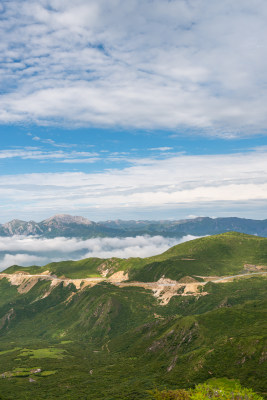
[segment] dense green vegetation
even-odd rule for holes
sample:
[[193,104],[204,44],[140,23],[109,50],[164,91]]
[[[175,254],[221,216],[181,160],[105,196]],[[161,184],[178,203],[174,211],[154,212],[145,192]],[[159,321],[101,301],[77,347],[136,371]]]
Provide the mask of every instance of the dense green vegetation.
[[177,390],[165,390],[161,391],[157,390],[151,392],[153,399],[158,400],[204,400],[208,399],[227,400],[229,399],[236,400],[244,399],[249,400],[262,400],[262,397],[253,392],[251,389],[243,388],[238,381],[234,380],[224,379],[214,379],[214,378],[207,381],[206,383],[197,385],[194,389],[188,390],[181,389]]
[[229,232],[225,234],[210,236],[183,243],[173,247],[161,255],[150,259],[143,269],[133,270],[131,274],[132,279],[144,281],[157,281],[163,274],[167,277],[178,280],[186,275],[232,275],[242,272],[245,264],[263,264],[267,265],[267,239],[234,232]]
[[[228,379],[238,379],[243,387],[249,387],[262,396],[266,395],[267,381],[266,366],[266,313],[267,309],[266,280],[262,275],[221,284],[209,283],[205,286],[206,296],[174,296],[167,305],[163,306],[152,296],[150,291],[136,287],[119,288],[107,282],[102,282],[91,288],[87,287],[79,291],[71,284],[65,287],[62,283],[54,288],[47,297],[43,297],[50,285],[49,281],[41,280],[26,293],[21,293],[4,278],[0,280],[0,392],[3,400],[37,399],[86,399],[91,400],[158,399],[200,400],[210,398],[241,400],[259,400],[258,396],[246,391]],[[146,268],[150,265],[152,279],[157,277],[159,265],[163,268],[161,275],[166,274],[164,269],[168,261],[174,266],[173,257],[185,263],[191,262],[180,258],[199,258],[204,269],[204,258],[214,261],[214,271],[220,275],[220,266],[229,273],[242,270],[244,263],[266,264],[266,239],[231,233],[211,238],[204,238],[178,246],[158,257],[157,262],[141,266],[142,260],[132,274],[147,274]],[[77,274],[86,273],[86,266],[96,266],[98,261],[94,259],[77,265]],[[75,263],[65,262],[71,274],[75,274]],[[199,274],[195,268],[192,273],[186,270],[187,275]],[[127,260],[122,260],[123,267],[127,268]],[[195,386],[208,381],[207,386]],[[134,259],[131,259],[131,270],[134,266]],[[60,275],[66,275],[66,271],[60,270]],[[121,261],[114,258],[113,264]]]

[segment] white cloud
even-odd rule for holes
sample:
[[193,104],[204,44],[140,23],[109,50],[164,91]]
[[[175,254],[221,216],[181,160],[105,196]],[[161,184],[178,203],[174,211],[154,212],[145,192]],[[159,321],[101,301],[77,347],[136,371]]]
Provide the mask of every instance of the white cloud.
[[138,128],[160,128],[173,129],[184,126],[199,129],[209,134],[232,136],[238,134],[258,133],[266,130],[267,116],[265,110],[267,99],[265,87],[267,64],[265,48],[267,5],[265,0],[212,1],[162,0],[80,0],[74,1],[30,0],[24,1],[4,1],[0,31],[1,39],[0,49],[2,68],[0,74],[2,86],[0,121],[5,122],[29,121],[44,124],[58,122],[62,124],[83,125],[119,126]]
[[[265,149],[241,154],[189,156],[185,155],[175,156],[163,160],[151,159],[144,159],[136,160],[134,165],[120,170],[110,169],[97,173],[70,172],[66,173],[38,173],[0,176],[1,203],[0,214],[2,220],[9,215],[13,218],[19,214],[19,218],[29,215],[31,219],[37,214],[49,216],[58,212],[84,214],[86,210],[105,210],[105,215],[110,215],[115,208],[125,209],[132,208],[137,211],[144,209],[155,210],[160,207],[165,208],[195,207],[210,204],[209,215],[218,215],[219,209],[223,203],[233,205],[239,203],[240,207],[253,208],[256,201],[267,202],[267,153]],[[203,210],[189,210],[183,215],[200,213],[204,214]],[[89,218],[96,220],[94,216]]]
[[151,148],[148,150],[153,151],[161,151],[163,152],[168,151],[173,149],[173,147],[158,147],[156,148]]
[[15,265],[25,266],[36,265],[42,265],[47,262],[47,258],[45,257],[39,257],[34,255],[24,254],[5,254],[1,261],[1,258],[0,261],[0,270],[2,270],[10,266]]
[[160,236],[143,236],[120,238],[97,238],[85,240],[81,240],[74,238],[67,238],[59,237],[51,239],[47,239],[35,237],[30,237],[16,236],[11,238],[7,237],[0,238],[0,270],[15,264],[23,266],[36,265],[44,265],[53,261],[60,261],[68,259],[73,259],[75,260],[92,257],[106,258],[115,257],[123,258],[136,257],[146,257],[162,253],[176,244],[195,239],[196,237],[189,235],[180,239],[172,238],[167,238]]
[[90,158],[80,158],[74,159],[76,158],[70,159],[66,159],[59,161],[62,163],[69,163],[67,164],[76,163],[83,163],[87,164],[90,163],[88,164],[94,163],[100,159],[97,157],[92,157]]
[[[44,144],[48,144],[54,147],[67,148],[75,147],[78,145],[76,144],[71,144],[61,143],[57,143],[53,140],[49,138],[43,139],[37,136],[34,136],[30,133],[25,134],[32,137],[32,140],[39,141]],[[94,145],[87,145],[87,147],[94,147]]]
[[95,162],[97,159],[98,153],[94,152],[86,152],[70,151],[68,152],[60,150],[58,151],[44,151],[37,148],[24,148],[26,149],[6,150],[0,150],[0,159],[19,158],[25,160],[29,159],[30,160],[51,160],[64,163],[68,162],[72,163],[83,162]]

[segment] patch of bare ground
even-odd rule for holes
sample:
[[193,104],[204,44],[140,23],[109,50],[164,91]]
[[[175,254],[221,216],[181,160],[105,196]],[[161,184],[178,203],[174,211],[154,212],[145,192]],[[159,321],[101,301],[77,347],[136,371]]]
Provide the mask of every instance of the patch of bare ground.
[[0,331],[6,324],[8,325],[11,319],[13,319],[15,316],[15,312],[13,308],[11,308],[0,320]]
[[141,287],[152,291],[153,295],[158,299],[161,305],[166,305],[170,300],[173,296],[203,296],[209,293],[202,291],[202,286],[206,283],[200,282],[195,281],[194,283],[182,283],[163,277],[162,277],[156,282],[117,282],[116,285],[120,287],[132,286]]
[[108,281],[113,282],[120,282],[127,281],[129,278],[128,273],[126,273],[123,271],[118,271],[111,275],[108,279]]
[[4,277],[8,279],[11,284],[17,286],[17,289],[19,293],[26,293],[38,282],[39,278],[35,276],[32,276],[28,274],[24,274],[23,272],[18,272],[14,274],[0,274],[0,279]]
[[267,266],[261,265],[245,264],[244,265],[244,269],[245,271],[254,272],[267,271]]
[[154,313],[154,317],[157,319],[164,319],[164,317],[156,313]]
[[43,299],[49,296],[54,288],[60,284],[60,281],[54,280],[52,280],[49,288],[43,295],[41,298],[42,299]]
[[47,270],[43,272],[39,275],[50,275],[51,277],[51,274],[49,270]]
[[194,296],[198,297],[207,295],[208,293],[203,290],[204,286],[210,281],[217,283],[224,283],[233,281],[234,279],[245,278],[249,278],[256,275],[263,275],[267,274],[267,271],[261,269],[256,272],[250,272],[248,271],[244,274],[220,277],[218,276],[198,276],[203,279],[203,282],[199,282],[192,277],[186,276],[178,281],[172,280],[163,276],[157,282],[128,282],[128,274],[123,271],[118,271],[114,273],[108,278],[95,278],[73,279],[62,277],[59,278],[53,275],[43,273],[34,275],[26,274],[22,272],[18,272],[14,274],[0,274],[0,279],[6,278],[11,284],[17,286],[18,293],[27,293],[40,280],[52,281],[48,290],[43,294],[42,298],[46,298],[51,293],[53,289],[61,283],[65,286],[72,284],[76,287],[77,290],[82,290],[87,287],[91,287],[103,281],[108,282],[119,287],[128,287],[132,286],[139,287],[152,291],[153,296],[156,297],[161,305],[166,305],[173,296]]
[[166,305],[173,296],[184,296],[188,295],[201,296],[207,294],[206,292],[200,292],[199,287],[204,284],[196,281],[192,278],[193,282],[189,283],[182,283],[163,277],[162,277],[156,282],[126,282],[128,279],[128,274],[123,271],[118,271],[106,279],[102,278],[89,278],[79,279],[55,278],[54,276],[42,274],[38,275],[26,275],[22,273],[18,274],[0,274],[0,279],[7,278],[11,284],[17,286],[18,293],[26,293],[40,280],[50,280],[51,284],[48,290],[43,294],[42,298],[48,297],[54,288],[63,282],[64,286],[67,286],[72,283],[78,290],[83,290],[87,285],[91,287],[102,281],[107,281],[120,287],[131,286],[142,287],[151,290],[153,294],[159,301],[161,305]]
[[18,293],[26,293],[30,290],[36,285],[39,280],[46,280],[51,281],[50,289],[44,294],[42,298],[47,297],[56,286],[63,282],[64,286],[69,286],[67,285],[72,284],[78,289],[83,289],[87,286],[95,286],[98,282],[103,281],[103,278],[92,278],[76,279],[60,278],[49,275],[39,274],[33,275],[21,273],[11,274],[5,274],[0,274],[0,279],[6,278],[12,285],[17,286]]
[[114,270],[115,269],[111,268],[108,262],[105,262],[101,264],[97,269],[99,273],[100,273],[102,277],[106,277],[108,274],[113,272]]
[[76,293],[77,292],[72,292],[64,302],[64,303],[69,304],[71,300]]
[[112,274],[119,268],[119,264],[115,258],[111,258],[103,262],[97,269],[99,273],[100,273],[102,277],[106,277],[111,274]]

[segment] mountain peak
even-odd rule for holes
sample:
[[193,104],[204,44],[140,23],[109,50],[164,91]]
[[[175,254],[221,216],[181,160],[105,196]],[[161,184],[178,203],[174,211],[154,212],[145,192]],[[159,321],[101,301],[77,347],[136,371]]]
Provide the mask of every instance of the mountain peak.
[[50,225],[55,223],[58,224],[62,223],[66,224],[70,224],[74,223],[76,224],[91,225],[92,223],[92,221],[80,216],[74,216],[67,214],[57,214],[53,216],[41,222],[46,225]]

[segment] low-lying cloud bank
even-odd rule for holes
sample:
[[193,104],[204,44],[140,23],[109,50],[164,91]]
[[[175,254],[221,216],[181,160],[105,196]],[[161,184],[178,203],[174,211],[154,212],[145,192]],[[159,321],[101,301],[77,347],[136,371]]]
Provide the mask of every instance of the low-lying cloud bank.
[[181,238],[171,238],[159,236],[147,236],[143,236],[120,238],[97,238],[82,240],[75,238],[69,238],[59,237],[50,239],[35,237],[16,236],[14,237],[4,237],[0,238],[0,271],[14,264],[23,266],[38,265],[42,266],[50,262],[59,261],[70,259],[77,260],[90,257],[108,258],[113,257],[125,258],[132,257],[147,257],[162,253],[172,246],[186,241],[195,239],[195,236],[188,235]]

